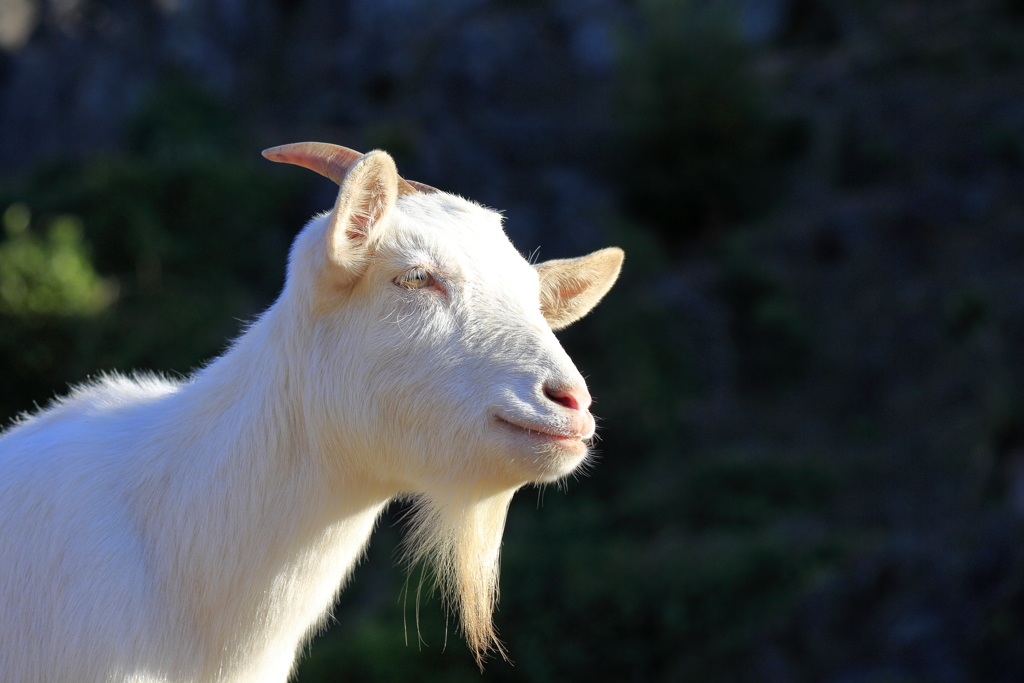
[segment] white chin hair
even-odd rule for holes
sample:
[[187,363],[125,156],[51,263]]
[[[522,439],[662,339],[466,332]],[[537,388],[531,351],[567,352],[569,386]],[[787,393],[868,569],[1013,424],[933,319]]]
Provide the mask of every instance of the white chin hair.
[[532,483],[553,483],[573,473],[585,462],[589,453],[587,446],[581,442],[576,442],[575,448],[567,448],[563,446],[552,445],[545,448],[534,457],[538,458],[533,463],[537,469],[536,476],[532,479]]

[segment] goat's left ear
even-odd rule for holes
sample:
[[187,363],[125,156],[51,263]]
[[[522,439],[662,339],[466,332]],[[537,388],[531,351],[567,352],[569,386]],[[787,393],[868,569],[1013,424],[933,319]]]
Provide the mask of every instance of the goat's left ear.
[[585,316],[608,292],[618,277],[625,254],[620,248],[613,247],[600,250],[583,257],[548,261],[535,265],[541,284],[540,299],[542,313],[553,330],[559,330]]
[[341,183],[337,200],[329,218],[326,235],[326,254],[329,262],[350,274],[358,272],[377,231],[394,208],[397,199],[399,178],[393,159],[383,151],[376,150],[363,155],[350,167]]

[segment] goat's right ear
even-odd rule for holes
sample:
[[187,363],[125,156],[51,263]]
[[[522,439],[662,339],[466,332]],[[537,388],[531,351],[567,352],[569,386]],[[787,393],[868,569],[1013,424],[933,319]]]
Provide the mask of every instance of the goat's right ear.
[[330,267],[341,270],[335,273],[347,280],[361,272],[370,246],[375,239],[377,232],[394,208],[398,194],[399,178],[394,161],[386,152],[376,150],[363,155],[350,167],[340,185],[340,189],[333,209],[329,217],[325,235],[325,254]]

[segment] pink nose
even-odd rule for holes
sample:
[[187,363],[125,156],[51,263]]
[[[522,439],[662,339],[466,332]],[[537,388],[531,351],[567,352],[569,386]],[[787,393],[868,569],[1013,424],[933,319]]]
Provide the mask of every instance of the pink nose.
[[544,385],[544,393],[547,398],[571,410],[578,411],[585,411],[589,408],[592,399],[585,386],[567,387]]

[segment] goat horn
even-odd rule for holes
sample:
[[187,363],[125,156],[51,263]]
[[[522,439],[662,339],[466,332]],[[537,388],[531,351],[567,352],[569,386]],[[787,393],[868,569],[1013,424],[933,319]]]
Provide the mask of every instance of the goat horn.
[[[262,155],[270,161],[298,165],[314,171],[330,179],[340,186],[347,172],[363,154],[339,145],[317,142],[304,142],[283,145],[263,150]],[[424,184],[399,178],[399,195],[436,192],[436,189]]]

